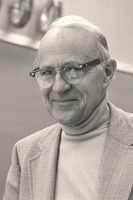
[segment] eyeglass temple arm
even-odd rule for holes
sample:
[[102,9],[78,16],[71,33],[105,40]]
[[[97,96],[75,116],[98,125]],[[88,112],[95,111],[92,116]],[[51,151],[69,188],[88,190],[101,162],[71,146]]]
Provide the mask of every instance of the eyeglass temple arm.
[[101,63],[100,59],[99,58],[94,60],[93,60],[86,64],[89,66],[96,65]]
[[36,68],[29,73],[29,74],[31,77],[35,77],[35,74],[41,69],[38,67]]

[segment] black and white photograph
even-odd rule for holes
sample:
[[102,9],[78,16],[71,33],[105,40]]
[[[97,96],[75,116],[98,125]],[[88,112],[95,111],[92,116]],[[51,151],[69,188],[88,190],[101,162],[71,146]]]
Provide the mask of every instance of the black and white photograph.
[[0,200],[133,200],[133,0],[62,0],[0,0],[0,122]]

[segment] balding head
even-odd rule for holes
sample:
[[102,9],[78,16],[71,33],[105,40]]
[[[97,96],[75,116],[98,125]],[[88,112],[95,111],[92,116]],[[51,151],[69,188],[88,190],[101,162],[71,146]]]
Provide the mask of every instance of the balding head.
[[[41,41],[40,50],[44,44],[45,45],[47,39],[49,34],[51,34],[51,32],[53,32],[52,34],[56,35],[58,31],[59,34],[59,29],[64,29],[68,28],[70,29],[74,29],[76,30],[75,32],[79,30],[85,33],[85,35],[88,35],[88,38],[93,35],[94,39],[95,37],[96,45],[96,51],[98,56],[101,60],[102,61],[107,60],[111,57],[109,55],[107,42],[105,37],[101,32],[99,28],[82,17],[78,16],[77,16],[71,15],[73,16],[67,16],[60,18],[52,23],[48,31],[44,36]],[[76,33],[75,36],[76,38]]]

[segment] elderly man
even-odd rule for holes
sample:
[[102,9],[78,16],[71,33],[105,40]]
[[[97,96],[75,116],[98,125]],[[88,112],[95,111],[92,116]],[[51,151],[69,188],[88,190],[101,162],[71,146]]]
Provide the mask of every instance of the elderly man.
[[29,74],[36,78],[44,103],[49,112],[58,123],[42,130],[17,142],[13,150],[11,166],[8,174],[4,196],[3,200],[133,200],[132,186],[133,184],[133,115],[125,112],[117,108],[110,103],[107,98],[107,90],[113,78],[116,67],[116,62],[110,58],[107,42],[105,37],[98,28],[83,18],[78,16],[66,16],[55,21],[43,38],[41,42],[34,70]]

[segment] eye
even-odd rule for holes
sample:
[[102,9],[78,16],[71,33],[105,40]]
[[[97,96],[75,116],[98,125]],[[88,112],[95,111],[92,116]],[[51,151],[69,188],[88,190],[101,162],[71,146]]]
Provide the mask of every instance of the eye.
[[50,76],[54,74],[54,70],[52,69],[48,69],[44,70],[41,70],[40,73],[41,76]]
[[64,69],[66,73],[67,72],[71,72],[69,73],[74,72],[81,71],[82,69],[82,65],[80,65],[76,63],[71,63],[73,64],[66,65]]

